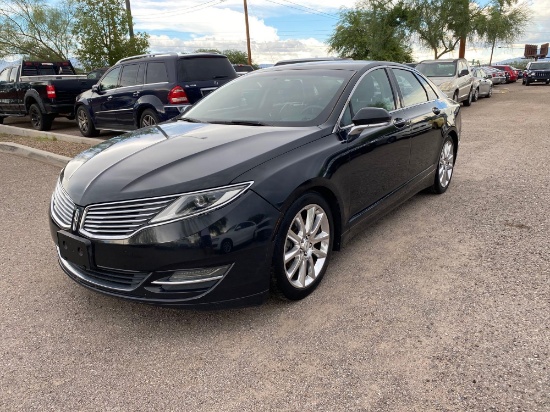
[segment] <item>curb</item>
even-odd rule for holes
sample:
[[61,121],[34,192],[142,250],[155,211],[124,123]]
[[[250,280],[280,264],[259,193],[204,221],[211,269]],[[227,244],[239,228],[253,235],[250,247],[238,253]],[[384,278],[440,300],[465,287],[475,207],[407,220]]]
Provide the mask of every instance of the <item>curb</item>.
[[31,137],[44,138],[52,140],[57,140],[69,142],[78,143],[88,144],[91,146],[104,142],[104,140],[95,138],[89,138],[65,135],[58,133],[49,132],[32,130],[28,129],[24,129],[14,126],[4,125],[0,125],[0,133],[22,136]]
[[31,159],[40,161],[54,166],[63,167],[71,160],[71,158],[64,156],[59,155],[42,150],[29,147],[15,143],[0,142],[0,152],[11,154]]

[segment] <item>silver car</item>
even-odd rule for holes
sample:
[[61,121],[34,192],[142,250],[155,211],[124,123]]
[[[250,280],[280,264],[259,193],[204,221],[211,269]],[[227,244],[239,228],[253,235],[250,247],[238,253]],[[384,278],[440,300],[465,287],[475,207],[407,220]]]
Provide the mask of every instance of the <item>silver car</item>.
[[429,78],[434,83],[450,98],[458,102],[462,102],[466,107],[471,104],[473,96],[473,80],[468,63],[464,58],[457,59],[424,60],[416,66],[417,70]]
[[492,76],[491,81],[492,79],[493,85],[504,84],[506,83],[506,78],[505,73],[501,70],[495,68],[484,66],[482,68],[484,71]]
[[492,96],[493,88],[492,75],[485,71],[484,68],[479,67],[475,67],[471,69],[474,80],[473,86],[474,92],[472,100],[477,101],[479,97],[486,97],[488,98]]

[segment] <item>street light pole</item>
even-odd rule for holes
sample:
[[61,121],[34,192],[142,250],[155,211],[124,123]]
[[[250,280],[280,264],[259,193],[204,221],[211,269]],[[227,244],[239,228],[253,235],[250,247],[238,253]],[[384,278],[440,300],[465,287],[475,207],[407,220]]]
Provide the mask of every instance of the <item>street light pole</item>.
[[[247,4],[247,0],[244,0],[244,9],[245,19],[246,31],[247,43],[248,63],[250,65],[252,65],[251,52],[250,39],[249,30],[248,13]],[[130,1],[128,0],[127,0],[125,1]]]

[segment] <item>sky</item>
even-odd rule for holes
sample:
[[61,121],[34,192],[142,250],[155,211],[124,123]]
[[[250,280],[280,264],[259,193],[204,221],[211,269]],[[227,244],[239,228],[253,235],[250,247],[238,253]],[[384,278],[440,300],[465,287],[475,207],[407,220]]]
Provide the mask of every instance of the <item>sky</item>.
[[[131,0],[131,7],[134,20],[135,30],[149,33],[151,52],[165,52],[170,51],[191,52],[198,48],[235,49],[246,51],[246,36],[243,0]],[[356,0],[247,0],[252,54],[253,61],[258,64],[270,64],[282,59],[330,56],[326,42],[337,24],[340,12],[355,5]],[[550,40],[550,0],[526,0],[525,7],[530,7],[533,12],[533,17],[524,34],[517,37],[512,44],[497,44],[494,53],[493,62],[522,56],[525,43],[540,45]],[[479,60],[483,63],[489,60],[490,48],[480,45],[467,44],[466,56],[467,60]],[[415,60],[432,59],[432,52],[414,45],[413,52]],[[456,52],[442,57],[458,57]]]

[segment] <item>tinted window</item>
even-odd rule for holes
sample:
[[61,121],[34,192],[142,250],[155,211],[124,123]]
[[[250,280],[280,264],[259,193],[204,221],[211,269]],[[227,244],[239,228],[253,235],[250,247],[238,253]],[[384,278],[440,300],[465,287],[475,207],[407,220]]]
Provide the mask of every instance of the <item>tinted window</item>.
[[118,87],[118,79],[120,72],[121,68],[120,67],[116,67],[105,75],[105,76],[101,81],[101,90],[110,90]]
[[228,59],[223,57],[195,57],[193,58],[184,58],[178,60],[178,81],[200,81],[222,79],[232,79],[237,77],[236,73]]
[[168,82],[168,79],[165,62],[151,62],[147,64],[147,68],[146,79],[145,83],[149,84],[154,83]]
[[7,68],[0,72],[0,81],[3,82],[7,82],[9,79],[9,74],[10,70],[11,69]]
[[428,99],[431,100],[435,100],[438,98],[437,94],[433,89],[429,83],[423,78],[419,76],[417,78],[419,79],[423,86],[428,96]]
[[428,77],[452,77],[456,75],[457,70],[457,66],[456,62],[429,62],[427,63],[421,63],[415,67],[416,69],[423,74]]
[[132,86],[137,84],[137,77],[139,66],[138,64],[130,64],[132,65],[127,65],[122,67],[122,73],[120,81],[120,85],[121,87],[128,86]]
[[426,102],[428,100],[426,92],[419,81],[412,72],[406,70],[396,69],[392,69],[395,75],[400,89],[403,97],[403,102],[406,107],[409,106]]
[[366,74],[357,85],[350,99],[349,106],[350,110],[345,112],[341,123],[343,125],[347,125],[351,123],[351,118],[361,109],[367,107],[374,107],[383,108],[389,111],[395,110],[395,104],[394,97],[390,83],[385,70],[379,69]]

